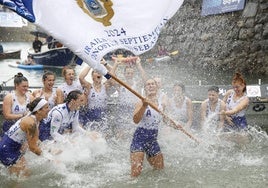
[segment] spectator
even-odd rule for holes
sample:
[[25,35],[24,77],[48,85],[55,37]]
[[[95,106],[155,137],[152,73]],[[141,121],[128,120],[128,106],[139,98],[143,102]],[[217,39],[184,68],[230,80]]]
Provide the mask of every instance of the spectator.
[[39,39],[38,36],[36,36],[34,41],[33,42],[32,46],[35,52],[36,53],[41,52],[42,43]]

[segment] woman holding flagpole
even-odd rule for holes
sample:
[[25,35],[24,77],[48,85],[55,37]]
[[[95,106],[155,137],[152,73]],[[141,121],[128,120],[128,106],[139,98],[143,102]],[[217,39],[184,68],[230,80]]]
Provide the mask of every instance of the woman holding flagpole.
[[158,132],[158,127],[162,120],[162,115],[147,104],[151,103],[159,108],[157,109],[164,110],[165,106],[166,106],[165,102],[160,100],[157,96],[157,91],[158,89],[156,81],[153,79],[148,79],[145,83],[145,91],[146,99],[139,101],[136,105],[134,112],[133,120],[138,126],[134,133],[134,134],[130,148],[131,170],[131,176],[136,177],[140,175],[142,171],[145,154],[150,165],[155,169],[164,169],[164,164],[163,155],[161,152],[160,147],[157,140]]

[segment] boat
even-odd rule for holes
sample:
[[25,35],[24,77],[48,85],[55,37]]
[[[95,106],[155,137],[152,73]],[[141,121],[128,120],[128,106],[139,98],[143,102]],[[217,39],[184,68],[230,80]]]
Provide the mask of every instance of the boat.
[[0,44],[0,60],[5,59],[19,59],[21,55],[21,51],[20,49],[14,50],[4,50],[3,46]]
[[62,46],[57,47],[48,49],[47,43],[41,46],[41,51],[36,53],[33,48],[29,48],[27,51],[29,56],[30,55],[31,55],[35,63],[41,65],[53,67],[54,66],[65,66],[71,64],[74,60],[76,56],[69,48]]
[[44,65],[37,64],[33,65],[30,65],[18,64],[14,62],[12,63],[8,63],[8,66],[15,68],[25,69],[30,70],[28,69],[38,70],[42,70],[44,69]]

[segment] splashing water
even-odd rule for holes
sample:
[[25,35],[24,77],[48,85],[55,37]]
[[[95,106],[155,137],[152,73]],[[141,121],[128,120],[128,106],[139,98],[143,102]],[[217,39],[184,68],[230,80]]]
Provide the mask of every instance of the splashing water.
[[9,175],[6,168],[0,165],[0,171],[1,187],[19,187],[23,188],[40,187],[126,187],[217,187],[265,187],[267,183],[268,162],[267,158],[268,138],[267,134],[256,127],[250,127],[249,132],[250,142],[244,144],[240,144],[227,140],[222,140],[220,136],[214,133],[203,131],[192,133],[201,141],[199,145],[179,131],[166,126],[161,126],[159,133],[159,142],[164,155],[165,169],[160,171],[154,171],[146,161],[141,176],[135,179],[130,179],[130,171],[129,148],[131,137],[123,140],[113,138],[107,141],[101,137],[94,141],[87,136],[77,136],[73,137],[71,142],[60,143],[46,143],[46,147],[49,147],[55,150],[63,150],[60,154],[56,155],[48,154],[43,157],[37,157],[30,152],[26,153],[27,164],[32,173],[30,177],[22,179]]
[[[164,158],[165,167],[163,171],[154,171],[145,159],[142,175],[135,179],[130,178],[130,161],[129,149],[132,137],[132,130],[128,128],[135,125],[115,121],[111,124],[122,124],[121,129],[125,129],[126,135],[122,137],[114,137],[106,141],[103,137],[94,141],[86,136],[77,136],[64,143],[45,143],[49,148],[62,150],[62,153],[55,156],[47,152],[43,157],[39,157],[29,152],[26,153],[27,166],[32,173],[30,177],[26,178],[18,178],[9,174],[7,169],[0,163],[0,188],[18,187],[20,188],[75,187],[84,188],[114,187],[118,188],[133,187],[163,187],[167,188],[180,187],[192,188],[209,187],[217,188],[225,187],[229,188],[238,187],[267,187],[268,173],[268,138],[267,133],[263,131],[257,126],[253,125],[249,126],[248,136],[249,142],[239,143],[224,138],[216,130],[212,128],[209,122],[205,123],[201,131],[188,130],[200,141],[200,145],[196,143],[180,131],[171,128],[164,125],[160,128],[159,135],[159,142]],[[158,67],[147,70],[150,73],[157,75],[170,75],[168,76],[163,76],[167,84],[172,83],[175,80],[181,80],[189,84],[203,78],[198,78],[194,71],[190,72],[184,69],[176,69],[174,64],[173,70],[169,64],[166,69],[161,63],[161,69]],[[225,78],[223,83],[229,83],[230,78],[217,74],[215,77],[210,75],[207,82]],[[3,80],[14,75],[17,71],[12,72],[8,67],[3,68],[11,73],[1,80]],[[33,73],[26,74],[32,80],[38,80],[36,74],[34,78],[30,77]],[[232,132],[227,135],[231,138],[233,133]],[[7,64],[1,63],[2,68]],[[168,88],[173,86],[170,84]]]

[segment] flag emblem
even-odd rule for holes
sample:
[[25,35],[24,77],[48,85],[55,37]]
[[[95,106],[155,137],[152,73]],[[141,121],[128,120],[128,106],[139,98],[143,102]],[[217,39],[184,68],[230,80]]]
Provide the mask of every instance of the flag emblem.
[[77,0],[77,3],[82,10],[92,18],[97,21],[102,23],[105,26],[110,26],[111,24],[110,20],[113,16],[114,15],[114,11],[112,7],[113,6],[113,2],[110,0]]

